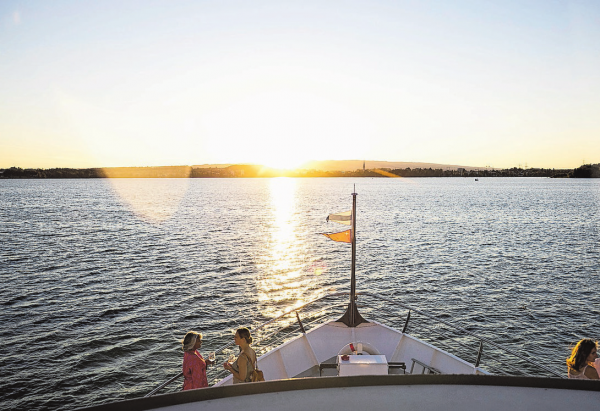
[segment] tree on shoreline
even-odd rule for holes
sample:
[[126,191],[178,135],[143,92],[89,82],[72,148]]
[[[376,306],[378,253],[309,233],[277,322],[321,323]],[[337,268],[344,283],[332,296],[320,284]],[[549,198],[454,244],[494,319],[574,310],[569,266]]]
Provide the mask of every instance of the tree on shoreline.
[[402,169],[373,169],[349,171],[293,170],[278,170],[256,165],[231,165],[227,167],[215,167],[201,168],[186,166],[135,167],[93,168],[83,169],[60,168],[44,169],[25,169],[13,167],[0,171],[0,179],[40,179],[115,178],[257,178],[280,177],[369,177],[373,178],[398,177],[538,177],[564,178],[568,177],[577,178],[600,178],[600,164],[594,165],[584,165],[576,169],[552,169],[532,168],[528,169],[514,168],[500,170],[496,169],[471,170],[457,169],[410,168]]
[[573,178],[600,178],[600,164],[590,165],[583,165],[579,167],[573,171]]

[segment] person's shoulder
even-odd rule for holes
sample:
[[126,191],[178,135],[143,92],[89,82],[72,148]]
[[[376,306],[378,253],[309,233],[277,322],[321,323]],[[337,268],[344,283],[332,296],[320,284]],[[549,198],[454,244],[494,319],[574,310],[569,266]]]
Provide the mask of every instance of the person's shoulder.
[[592,366],[590,366],[588,365],[584,372],[585,376],[591,379],[600,379],[597,370]]
[[198,352],[190,351],[186,351],[184,354],[184,359],[188,359],[190,361],[198,361],[203,358],[201,356]]
[[574,376],[578,376],[583,373],[582,372],[582,371],[577,370],[571,367],[568,367],[568,374]]
[[247,351],[244,351],[240,354],[245,356],[249,362],[253,362],[253,359],[256,358],[256,354],[254,350],[253,349],[249,347]]
[[189,351],[184,351],[183,360],[186,363],[190,363],[188,362],[193,361],[193,357],[195,357],[188,352]]

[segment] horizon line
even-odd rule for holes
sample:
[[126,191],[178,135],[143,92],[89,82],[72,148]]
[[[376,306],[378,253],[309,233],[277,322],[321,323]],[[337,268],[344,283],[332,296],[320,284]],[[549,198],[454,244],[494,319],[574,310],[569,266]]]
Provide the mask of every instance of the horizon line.
[[[378,160],[361,160],[351,159],[349,160],[310,160],[297,167],[273,167],[262,164],[249,162],[206,163],[198,164],[160,165],[130,165],[108,166],[75,167],[71,166],[33,167],[22,167],[15,165],[8,167],[0,167],[0,171],[12,168],[33,169],[47,170],[52,169],[98,169],[121,168],[139,168],[162,167],[180,167],[203,168],[227,168],[233,166],[254,166],[274,170],[315,170],[312,163],[334,163],[363,162],[365,165],[365,169],[388,168],[394,167],[384,167],[378,166],[370,168],[366,167],[367,163],[376,163],[405,164],[419,164],[426,165],[428,169],[438,165],[438,168],[454,169],[463,168],[467,169],[492,170],[513,169],[574,169],[580,167],[530,167],[521,165],[509,167],[495,167],[491,165],[481,166],[473,166],[417,161],[400,161]],[[595,165],[592,163],[585,163],[580,166],[587,165]],[[328,170],[331,171],[343,171],[341,170]],[[364,167],[357,167],[358,170]]]

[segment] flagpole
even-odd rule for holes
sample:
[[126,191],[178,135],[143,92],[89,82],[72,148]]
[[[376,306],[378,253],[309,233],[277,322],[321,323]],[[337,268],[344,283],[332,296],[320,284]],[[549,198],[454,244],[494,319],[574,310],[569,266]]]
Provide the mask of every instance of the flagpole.
[[[336,322],[341,322],[350,327],[355,327],[363,323],[368,323],[368,321],[364,319],[358,311],[356,303],[356,274],[355,272],[356,262],[356,198],[357,194],[355,188],[352,195],[353,197],[353,202],[352,209],[350,213],[351,217],[351,223],[350,236],[349,240],[334,239],[331,235],[325,235],[336,241],[350,242],[352,247],[351,277],[350,300],[346,311],[342,317]],[[334,214],[329,217],[336,217],[334,221],[347,221]]]
[[356,291],[355,276],[356,245],[356,198],[357,194],[355,190],[352,194],[353,198],[352,215],[352,228],[351,235],[352,253],[351,276],[350,306],[350,323],[355,324],[356,301],[355,296]]

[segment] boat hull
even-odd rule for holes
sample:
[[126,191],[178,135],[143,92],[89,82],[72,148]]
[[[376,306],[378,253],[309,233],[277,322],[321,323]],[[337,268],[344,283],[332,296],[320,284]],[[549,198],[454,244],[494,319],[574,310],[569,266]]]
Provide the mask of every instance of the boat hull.
[[375,409],[380,410],[456,410],[483,409],[492,411],[501,410],[595,409],[600,403],[600,382],[549,378],[493,376],[489,375],[389,375],[385,376],[363,376],[328,378],[309,378],[242,384],[201,389],[113,403],[90,408],[86,410],[101,411],[113,410],[138,411],[153,409],[166,411],[221,410],[242,408],[248,411],[263,411],[267,409],[297,411],[304,411],[308,409],[347,410]]

